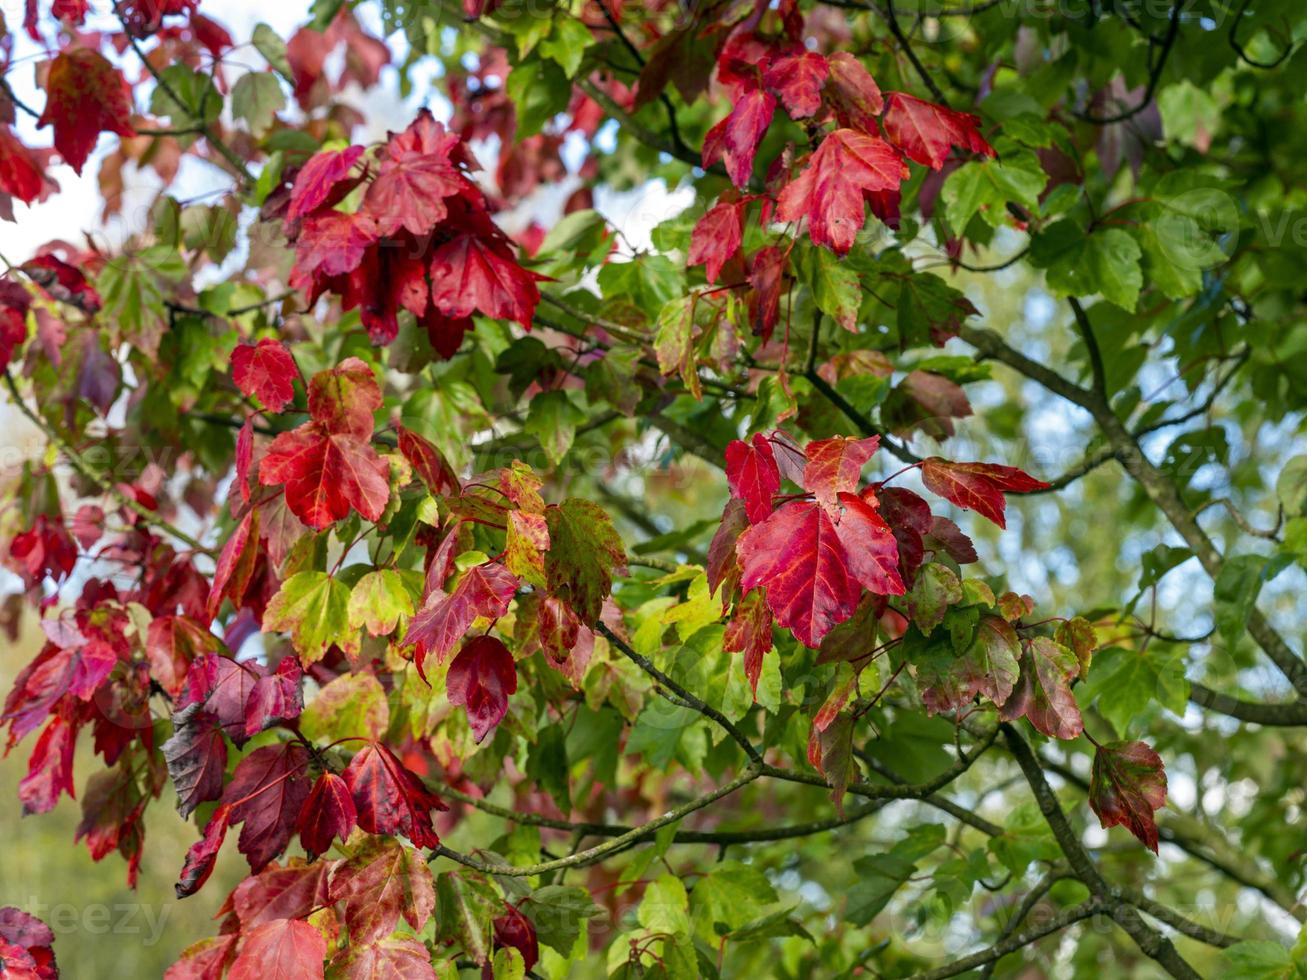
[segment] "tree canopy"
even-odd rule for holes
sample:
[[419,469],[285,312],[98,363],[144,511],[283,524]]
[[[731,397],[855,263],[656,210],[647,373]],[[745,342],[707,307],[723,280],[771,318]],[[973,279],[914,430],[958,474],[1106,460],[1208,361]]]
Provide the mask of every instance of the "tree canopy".
[[[5,469],[0,546],[12,585],[0,625],[40,624],[41,648],[10,686],[1,720],[29,761],[10,812],[45,813],[76,792],[89,858],[120,857],[132,885],[148,853],[145,812],[173,806],[194,828],[175,893],[233,886],[210,935],[195,935],[168,978],[1081,976],[1305,978],[1307,640],[1307,214],[1307,9],[1293,0],[573,0],[312,0],[286,37],[263,22],[237,33],[219,0],[30,0],[0,41],[0,216],[28,232],[62,189],[96,179],[102,213],[82,216],[87,236],[1,257],[0,354],[9,405],[39,432],[43,450]],[[0,909],[0,973],[56,977],[56,934],[26,909]],[[222,884],[214,862],[235,850],[248,865],[244,880]]]

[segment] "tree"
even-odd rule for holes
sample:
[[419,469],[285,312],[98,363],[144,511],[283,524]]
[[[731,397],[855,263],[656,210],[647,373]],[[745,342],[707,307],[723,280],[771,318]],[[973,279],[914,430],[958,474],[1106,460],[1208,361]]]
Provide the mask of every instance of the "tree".
[[[98,166],[106,216],[119,211],[125,176],[148,171],[159,187],[146,222],[114,250],[53,241],[0,277],[7,395],[49,443],[7,486],[3,552],[22,589],[4,609],[11,634],[25,602],[46,640],[5,701],[8,747],[32,745],[20,807],[43,813],[74,788],[74,746],[91,741],[100,767],[81,782],[79,836],[97,861],[118,851],[133,882],[146,848],[143,813],[173,801],[196,835],[175,887],[182,898],[204,888],[223,847],[248,860],[213,936],[196,937],[169,977],[736,976],[986,976],[1058,968],[1073,975],[1303,977],[1303,765],[1307,703],[1302,576],[1307,563],[1307,307],[1302,285],[1303,10],[1286,0],[1144,4],[805,2],[314,3],[294,36],[229,34],[219,1],[28,2],[22,30],[45,52],[30,105],[7,45],[0,118],[0,200],[9,220],[58,191],[55,165]],[[0,963],[15,976],[55,976],[52,930],[22,910],[0,910]],[[595,203],[661,181],[694,201],[653,221],[606,220]],[[368,142],[356,92],[393,83],[421,104],[398,130]],[[195,165],[221,174],[221,194],[187,201],[176,177]]]

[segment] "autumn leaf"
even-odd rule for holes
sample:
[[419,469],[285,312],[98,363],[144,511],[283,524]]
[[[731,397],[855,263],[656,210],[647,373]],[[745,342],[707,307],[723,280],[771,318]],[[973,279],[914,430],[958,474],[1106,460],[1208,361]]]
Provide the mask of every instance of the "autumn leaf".
[[546,587],[552,595],[565,601],[587,626],[598,622],[604,600],[612,590],[612,575],[625,572],[626,556],[620,539],[607,514],[594,503],[576,498],[566,498],[561,505],[550,505],[545,512],[551,545],[545,556]]
[[506,613],[519,585],[518,579],[501,564],[490,562],[472,567],[465,572],[451,593],[433,592],[413,618],[401,644],[416,646],[415,661],[421,674],[427,656],[433,656],[441,664],[478,617],[497,618]]
[[872,135],[877,135],[879,130],[877,120],[883,109],[883,99],[877,83],[859,60],[847,51],[836,51],[828,57],[829,75],[826,85],[827,94],[841,126],[860,130]]
[[277,919],[255,926],[245,937],[227,975],[229,980],[312,980],[324,977],[324,959],[326,955],[326,941],[317,927],[305,921],[294,919]]
[[266,632],[285,631],[290,633],[296,651],[306,664],[322,659],[331,645],[353,646],[354,631],[349,624],[348,608],[350,593],[347,585],[324,572],[304,570],[286,579],[268,604],[264,614],[263,627]]
[[541,277],[518,266],[508,247],[494,240],[469,233],[457,236],[439,247],[431,257],[431,302],[447,317],[456,318],[468,317],[476,310],[488,317],[512,320],[529,329],[540,297],[536,281]]
[[339,150],[329,150],[316,153],[299,169],[292,187],[286,216],[288,221],[294,221],[337,202],[358,183],[347,179],[354,165],[364,152],[364,147],[355,145]]
[[687,265],[705,265],[705,275],[709,283],[715,283],[723,267],[739,250],[743,234],[743,217],[746,206],[744,201],[719,201],[696,222],[692,233],[690,247],[687,257]]
[[813,494],[819,503],[828,508],[835,507],[839,494],[856,492],[860,480],[861,470],[879,447],[879,436],[858,439],[836,436],[832,438],[810,442],[806,447],[807,461],[803,473],[803,488]]
[[783,55],[770,63],[763,73],[764,84],[778,96],[792,118],[799,119],[814,115],[821,106],[821,89],[831,69],[826,57],[818,53],[806,50],[791,54]]
[[1046,637],[1036,637],[1028,642],[1020,662],[1020,677],[1011,695],[1003,705],[1000,715],[1006,722],[1025,716],[1040,733],[1053,738],[1072,739],[1080,735],[1084,728],[1082,716],[1069,684],[1078,673],[1079,665],[1074,652]]
[[758,147],[771,122],[777,100],[769,93],[756,87],[735,96],[730,114],[710,129],[703,140],[702,162],[705,169],[723,159],[729,177],[737,188],[745,189],[749,184]]
[[772,627],[772,615],[766,603],[763,591],[755,588],[736,607],[723,636],[723,647],[726,651],[743,653],[745,672],[755,699],[764,657],[773,648]]
[[809,233],[814,244],[824,245],[839,255],[847,254],[865,220],[864,203],[868,195],[897,190],[910,173],[894,147],[877,137],[851,129],[838,129],[826,136],[797,177],[780,192],[777,216],[782,222],[809,218]]
[[307,751],[297,743],[289,742],[255,749],[238,764],[222,796],[222,802],[231,807],[231,823],[243,823],[237,847],[246,857],[253,871],[257,871],[282,852],[290,841],[299,812],[310,791],[306,770],[309,757]]
[[284,344],[264,337],[256,345],[242,344],[236,347],[231,356],[233,381],[243,393],[258,398],[267,409],[273,412],[280,412],[294,400],[293,381],[299,376],[296,364]]
[[934,654],[928,661],[917,663],[918,681],[922,689],[922,701],[930,714],[965,709],[978,694],[987,697],[996,705],[1002,705],[1009,699],[1019,675],[1018,658],[1021,652],[1019,639],[1013,627],[1000,617],[987,615],[981,617],[976,627],[974,638],[965,651],[956,656],[948,642],[933,645]]
[[750,523],[759,523],[771,514],[774,496],[780,491],[781,477],[770,442],[762,433],[756,433],[749,443],[734,439],[725,449],[726,476],[731,495],[743,502]]
[[108,131],[123,137],[135,136],[130,120],[132,112],[129,88],[121,72],[99,53],[90,47],[73,47],[59,53],[51,62],[47,70],[45,85],[47,96],[45,108],[37,123],[38,127],[53,125],[55,146],[64,160],[79,175],[101,132]]
[[325,771],[315,782],[296,819],[296,828],[305,851],[312,856],[326,853],[334,839],[346,840],[357,823],[357,814],[349,787],[341,777]]
[[394,932],[401,916],[413,930],[421,932],[435,908],[434,883],[424,855],[396,840],[373,838],[347,860],[341,862],[332,869],[328,887],[331,903],[343,903],[345,921],[352,942],[371,943],[382,939]]
[[177,897],[184,898],[197,892],[209,878],[228,829],[231,815],[231,807],[225,804],[216,808],[205,827],[202,838],[188,849],[179,879],[175,886]]
[[1167,780],[1162,760],[1147,743],[1116,741],[1097,746],[1091,773],[1089,802],[1104,829],[1121,824],[1156,854],[1159,838],[1153,812],[1167,804]]
[[501,720],[508,709],[508,697],[517,689],[517,675],[512,655],[500,640],[483,634],[468,640],[451,663],[446,676],[447,694],[450,704],[464,706],[474,737],[479,744]]
[[419,777],[401,763],[389,749],[380,742],[369,741],[354,756],[342,775],[351,793],[357,813],[358,827],[371,834],[402,834],[421,847],[436,847],[440,841],[431,822],[430,811],[447,809],[442,801],[428,790]]
[[892,533],[872,508],[853,495],[843,494],[839,500],[844,509],[837,522],[827,509],[814,501],[792,501],[783,505],[763,522],[752,526],[739,537],[736,549],[742,571],[741,586],[745,592],[762,585],[766,590],[767,602],[779,625],[791,629],[801,642],[815,649],[828,630],[852,616],[864,587],[879,594],[903,594],[903,585],[897,574],[897,548]]
[[908,158],[937,170],[941,168],[953,147],[993,157],[997,153],[979,133],[980,117],[921,100],[903,92],[890,92],[883,124],[888,137]]
[[928,489],[964,509],[973,510],[1005,529],[1005,493],[1026,493],[1049,488],[1050,484],[1034,479],[1016,467],[976,462],[951,462],[938,457],[930,457],[923,462],[921,469],[923,483]]
[[173,714],[174,733],[161,747],[178,799],[178,811],[184,819],[201,803],[217,799],[222,795],[227,759],[227,749],[219,720],[199,703],[193,703]]

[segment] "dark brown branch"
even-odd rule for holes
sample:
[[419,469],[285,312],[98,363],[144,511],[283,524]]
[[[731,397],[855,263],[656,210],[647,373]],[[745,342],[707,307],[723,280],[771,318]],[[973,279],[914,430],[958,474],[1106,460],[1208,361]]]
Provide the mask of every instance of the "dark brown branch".
[[1245,701],[1216,691],[1196,682],[1190,686],[1190,701],[1202,707],[1243,721],[1271,727],[1286,727],[1307,726],[1307,701],[1302,700],[1282,703],[1265,703]]

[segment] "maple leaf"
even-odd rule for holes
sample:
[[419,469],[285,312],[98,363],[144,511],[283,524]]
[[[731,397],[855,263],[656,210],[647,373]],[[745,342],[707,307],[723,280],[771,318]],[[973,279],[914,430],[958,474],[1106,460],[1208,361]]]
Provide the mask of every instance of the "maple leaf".
[[240,936],[237,932],[208,938],[195,943],[183,950],[178,960],[168,968],[164,975],[164,980],[217,980],[222,977],[233,955]]
[[[53,951],[54,934],[46,924],[36,917],[16,908],[9,906],[0,909],[0,957],[13,980],[26,980],[30,977],[42,980],[57,980],[58,972]],[[25,974],[20,971],[20,966],[30,971]]]
[[1052,738],[1071,739],[1078,737],[1084,729],[1083,720],[1069,682],[1078,675],[1079,665],[1074,652],[1046,637],[1036,637],[1028,643],[1020,662],[1020,677],[1011,695],[1002,706],[1000,716],[1006,722],[1025,716],[1038,731]]
[[[215,719],[229,738],[239,745],[246,741],[246,709],[255,686],[264,673],[263,667],[252,663],[241,663],[213,651],[202,655],[193,660],[187,672],[184,686],[177,702],[179,712],[191,705],[202,705],[205,711]],[[183,719],[174,723],[176,728],[185,723]]]
[[1152,748],[1142,741],[1116,741],[1097,746],[1091,773],[1089,802],[1104,829],[1121,824],[1156,854],[1158,850],[1159,835],[1153,812],[1167,804],[1167,780],[1162,760]]
[[1020,641],[1013,627],[999,616],[985,615],[980,618],[971,645],[959,656],[954,656],[950,645],[926,663],[918,663],[918,681],[922,691],[922,701],[930,714],[963,709],[978,695],[983,695],[999,706],[1007,701],[1019,676],[1018,657],[1020,653]]
[[352,941],[333,958],[330,964],[333,969],[332,976],[363,980],[438,980],[433,968],[431,953],[421,941],[411,936],[395,935],[374,942],[358,944]]
[[74,797],[73,778],[73,753],[79,726],[57,715],[48,724],[41,734],[30,757],[27,775],[20,781],[18,792],[23,814],[43,813],[53,809],[62,792]]
[[315,910],[329,905],[328,878],[336,862],[323,860],[308,863],[293,857],[283,866],[273,863],[260,872],[244,879],[232,892],[227,903],[244,930],[277,919],[307,917]]
[[604,601],[611,592],[613,574],[624,574],[626,565],[626,556],[620,539],[607,514],[595,503],[575,498],[567,498],[559,505],[550,505],[545,512],[551,546],[545,557],[546,582],[549,593],[565,601],[585,625],[591,625],[599,620]]
[[0,191],[30,204],[43,194],[47,185],[43,167],[33,152],[20,141],[8,125],[0,124]]
[[38,127],[53,125],[55,146],[64,160],[79,175],[101,132],[107,130],[125,138],[136,135],[129,121],[132,110],[128,86],[121,72],[97,51],[87,47],[73,47],[60,52],[51,62],[47,70],[45,85],[48,100],[37,123]]
[[387,747],[377,741],[369,741],[353,758],[342,775],[351,792],[356,808],[359,827],[371,834],[402,834],[421,847],[436,847],[440,842],[431,821],[431,810],[446,810],[445,804],[427,788],[420,778],[401,763]]
[[803,488],[813,494],[818,502],[829,508],[835,507],[839,494],[855,492],[860,481],[861,470],[879,447],[879,436],[858,439],[836,436],[828,439],[810,442],[806,447],[807,461],[803,473]]
[[1025,493],[1049,488],[1050,484],[1034,479],[1016,467],[974,462],[951,462],[938,457],[930,457],[923,462],[921,469],[923,483],[928,489],[964,509],[973,510],[1005,529],[1005,492]]
[[401,425],[396,427],[399,450],[413,468],[414,472],[433,495],[457,494],[461,489],[461,483],[455,471],[436,446],[419,434]]
[[492,936],[494,949],[513,948],[522,953],[524,970],[531,971],[539,960],[539,946],[536,928],[533,922],[516,907],[510,904],[505,906],[504,914],[495,918],[492,923]]
[[740,652],[744,654],[744,666],[755,700],[764,657],[772,648],[772,615],[767,606],[763,589],[754,589],[736,607],[733,615],[724,632],[723,649],[729,652]]
[[780,491],[781,478],[770,441],[760,433],[756,433],[749,443],[734,439],[725,449],[726,472],[729,490],[733,498],[743,501],[749,523],[759,523],[771,514],[773,497]]
[[735,98],[731,113],[711,128],[705,136],[702,151],[702,164],[706,168],[723,159],[729,177],[737,188],[745,189],[750,180],[758,147],[771,122],[776,104],[776,98],[761,88],[754,87]]
[[389,468],[365,440],[350,432],[335,432],[314,421],[276,436],[260,463],[259,480],[265,486],[284,484],[286,501],[292,513],[311,528],[322,529],[346,517],[352,507],[371,522],[380,519],[389,498]]
[[274,725],[297,718],[304,707],[300,687],[302,672],[298,659],[292,657],[285,657],[274,671],[258,679],[251,690],[245,706],[245,733],[248,738]]
[[247,859],[252,870],[258,872],[284,849],[292,836],[296,819],[310,790],[306,772],[308,752],[296,742],[260,747],[241,760],[223,794],[222,802],[231,806],[231,823],[243,823],[237,847]]
[[294,400],[293,382],[298,376],[298,370],[292,356],[283,344],[269,338],[262,338],[256,345],[240,344],[234,350],[231,357],[233,381],[244,394],[257,397],[267,409],[273,412],[280,412]]
[[357,646],[356,635],[349,622],[348,609],[350,590],[342,581],[324,572],[303,570],[286,579],[265,609],[262,626],[265,631],[290,631],[295,651],[306,664],[321,660],[333,644],[346,648]]
[[449,666],[446,681],[448,699],[451,704],[464,706],[475,739],[479,744],[506,714],[508,706],[508,697],[517,690],[517,675],[512,655],[501,641],[487,634],[469,639]]
[[365,149],[361,146],[350,146],[343,149],[322,151],[310,158],[300,169],[294,181],[286,214],[287,221],[298,220],[325,206],[333,206],[357,185],[358,181],[347,179],[355,163],[362,155]]
[[401,916],[416,931],[420,932],[430,918],[435,906],[435,891],[430,870],[423,855],[395,840],[373,838],[346,860],[333,867],[328,886],[331,903],[343,903],[345,921],[352,942],[367,943],[381,940],[394,932]]
[[346,840],[357,823],[357,812],[348,786],[341,777],[326,771],[317,779],[298,816],[296,823],[301,842],[306,852],[313,856],[325,853],[330,847],[333,839]]
[[390,236],[403,229],[416,236],[426,235],[448,215],[444,199],[471,189],[468,183],[445,156],[407,152],[383,160],[376,176],[369,185],[363,204],[363,211],[371,216],[379,235]]
[[216,617],[224,599],[230,599],[233,606],[240,608],[259,556],[259,534],[260,510],[251,508],[242,518],[224,544],[217,561],[207,602],[207,612],[211,620]]
[[228,980],[312,980],[324,977],[324,959],[326,955],[326,941],[317,927],[305,921],[294,919],[277,919],[257,926],[244,936],[237,955],[227,975]]
[[892,533],[872,508],[853,495],[843,494],[839,500],[845,509],[838,522],[828,509],[813,501],[796,500],[785,504],[764,521],[749,528],[739,538],[736,548],[742,573],[741,586],[746,592],[760,585],[766,588],[767,602],[779,625],[791,629],[799,640],[813,649],[831,628],[854,614],[863,587],[879,594],[902,594],[903,586],[896,573],[897,551]]
[[687,260],[689,266],[704,264],[708,283],[715,283],[724,264],[738,252],[743,237],[743,217],[746,206],[746,201],[720,201],[701,216],[693,228]]
[[896,190],[910,172],[893,146],[877,137],[851,129],[838,129],[827,136],[799,175],[782,189],[778,201],[777,218],[786,222],[809,218],[809,233],[814,244],[827,246],[839,256],[848,252],[865,220],[864,200],[871,194]]
[[47,294],[59,302],[71,305],[86,313],[94,313],[102,308],[102,300],[98,292],[88,281],[82,270],[60,259],[55,255],[47,253],[32,258],[23,264],[22,271],[33,281],[39,284]]
[[427,656],[433,655],[442,663],[478,617],[497,618],[506,613],[519,585],[518,579],[501,564],[492,561],[467,569],[451,593],[433,592],[411,622],[401,645],[416,645],[415,663],[425,680],[424,663]]
[[177,795],[178,811],[184,819],[201,803],[222,797],[227,759],[227,749],[219,720],[199,703],[192,703],[173,715],[174,734],[160,747]]
[[777,247],[769,245],[758,250],[751,259],[748,276],[748,280],[754,290],[753,305],[753,332],[765,340],[769,340],[779,319],[780,307],[788,255]]
[[773,60],[763,72],[763,83],[778,95],[791,117],[798,119],[814,115],[821,106],[821,89],[830,71],[830,65],[825,56],[811,51],[804,51],[783,55]]
[[306,217],[296,241],[296,256],[290,284],[296,288],[307,289],[316,296],[315,280],[319,277],[343,276],[359,266],[368,248],[376,242],[378,237],[373,220],[367,215],[328,211]]
[[838,51],[828,57],[829,75],[826,88],[840,125],[861,130],[873,135],[878,135],[877,119],[883,110],[883,100],[879,87],[860,61],[848,52]]
[[535,282],[543,277],[522,268],[514,259],[508,246],[472,233],[463,233],[442,244],[433,254],[430,265],[431,303],[446,317],[459,320],[478,310],[487,317],[514,320],[528,330],[541,296]]
[[922,100],[902,92],[890,92],[883,123],[887,137],[910,159],[938,171],[943,166],[952,146],[994,157],[997,151],[979,134],[980,117]]
[[731,498],[726,504],[721,521],[709,545],[705,569],[710,594],[716,595],[725,584],[727,594],[733,593],[739,574],[739,568],[736,556],[736,546],[739,536],[749,525],[745,504],[737,498]]
[[231,816],[231,806],[223,804],[216,808],[208,821],[201,839],[188,849],[175,891],[179,898],[185,898],[197,892],[209,878],[228,830]]

